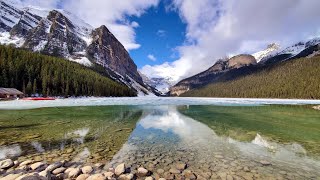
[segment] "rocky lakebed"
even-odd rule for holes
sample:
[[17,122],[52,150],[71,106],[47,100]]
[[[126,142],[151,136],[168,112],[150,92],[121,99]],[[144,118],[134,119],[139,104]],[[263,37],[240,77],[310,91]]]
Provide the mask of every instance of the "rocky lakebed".
[[308,105],[299,106],[285,105],[267,105],[263,106],[249,105],[236,105],[229,106],[205,105],[138,105],[132,106],[122,105],[112,106],[84,106],[39,108],[15,110],[0,110],[0,180],[27,180],[48,179],[57,180],[61,179],[84,180],[116,179],[125,180],[136,179],[140,180],[201,179],[233,180],[274,179],[312,179],[316,180],[320,178],[320,140],[318,134],[320,127],[320,114],[316,107]]

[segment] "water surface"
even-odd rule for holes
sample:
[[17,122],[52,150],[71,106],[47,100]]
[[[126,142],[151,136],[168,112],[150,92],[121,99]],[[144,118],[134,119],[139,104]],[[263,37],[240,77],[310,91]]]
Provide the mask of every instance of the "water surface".
[[178,163],[186,163],[189,170],[195,172],[198,178],[213,179],[229,174],[235,177],[264,179],[269,178],[314,179],[320,176],[319,144],[320,140],[320,112],[307,105],[299,106],[285,105],[261,105],[257,106],[236,104],[220,105],[147,105],[141,106],[101,106],[44,108],[21,110],[0,110],[0,159],[8,158],[44,160],[50,162],[64,159],[79,162],[86,164],[101,162],[105,163],[109,166],[113,166],[123,162],[135,169],[139,166],[143,166],[154,172],[160,169],[168,171]]

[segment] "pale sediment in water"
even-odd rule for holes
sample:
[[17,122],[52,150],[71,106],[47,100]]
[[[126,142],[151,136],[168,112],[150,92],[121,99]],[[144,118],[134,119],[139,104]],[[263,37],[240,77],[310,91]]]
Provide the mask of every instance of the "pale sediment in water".
[[320,110],[320,105],[316,106],[313,106],[313,109]]

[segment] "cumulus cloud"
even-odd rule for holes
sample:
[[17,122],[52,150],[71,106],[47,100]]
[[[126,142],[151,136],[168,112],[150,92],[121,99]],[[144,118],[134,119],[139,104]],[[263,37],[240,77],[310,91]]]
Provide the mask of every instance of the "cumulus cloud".
[[103,22],[110,30],[119,40],[123,44],[127,50],[136,49],[141,45],[136,43],[135,38],[136,35],[134,29],[139,26],[137,22],[128,22],[126,16],[135,16],[139,17],[144,13],[146,9],[152,6],[156,6],[159,0],[120,0],[116,1],[112,0],[64,0],[63,8],[74,13],[89,23],[94,26],[100,26]]
[[271,0],[267,1],[247,0],[242,1],[236,0],[198,0],[195,4],[193,0],[174,0],[172,5],[179,14],[181,18],[187,25],[186,41],[183,45],[176,48],[180,54],[180,58],[173,62],[154,66],[145,66],[140,70],[145,74],[152,76],[165,77],[172,76],[175,81],[177,81],[205,70],[214,64],[216,60],[227,55],[242,53],[252,53],[260,50],[266,47],[270,43],[275,42],[280,43],[282,47],[290,45],[301,40],[304,40],[315,35],[319,35],[320,21],[320,12],[318,9],[320,1],[316,0]]
[[134,29],[140,26],[137,22],[129,22],[127,18],[129,16],[136,16],[138,17],[143,14],[145,10],[153,6],[157,6],[159,0],[120,0],[116,1],[112,0],[14,0],[19,2],[25,6],[29,5],[41,7],[51,9],[60,8],[70,12],[76,15],[94,27],[97,27],[102,25],[106,25],[110,30],[118,39],[125,47],[128,50],[136,49],[142,46],[135,41],[136,34]]
[[148,59],[152,61],[156,61],[157,60],[155,56],[151,54],[150,53],[147,57]]

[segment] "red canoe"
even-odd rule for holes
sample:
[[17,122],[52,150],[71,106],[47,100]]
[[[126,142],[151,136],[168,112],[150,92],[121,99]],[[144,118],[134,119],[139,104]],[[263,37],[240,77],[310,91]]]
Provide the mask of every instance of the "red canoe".
[[37,97],[32,97],[28,98],[24,98],[21,100],[31,100],[38,101],[51,100],[55,100],[55,98],[51,98]]

